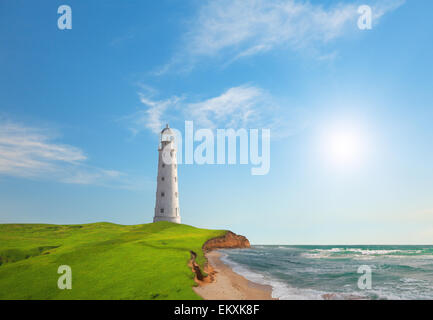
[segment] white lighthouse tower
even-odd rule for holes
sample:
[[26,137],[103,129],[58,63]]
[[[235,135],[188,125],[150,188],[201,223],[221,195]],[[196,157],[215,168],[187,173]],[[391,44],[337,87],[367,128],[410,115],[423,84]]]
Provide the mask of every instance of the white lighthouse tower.
[[157,184],[156,198],[155,213],[153,222],[166,221],[177,223],[181,223],[180,212],[179,208],[178,187],[177,162],[176,151],[176,143],[174,134],[167,124],[165,128],[161,131],[159,149]]

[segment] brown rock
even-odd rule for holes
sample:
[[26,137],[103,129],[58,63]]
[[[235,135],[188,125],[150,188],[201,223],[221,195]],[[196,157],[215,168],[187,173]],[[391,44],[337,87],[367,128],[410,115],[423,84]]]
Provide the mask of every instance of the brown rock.
[[[215,249],[240,248],[250,248],[250,244],[248,239],[244,236],[238,235],[230,231],[226,231],[228,232],[223,236],[215,238],[209,240],[204,244],[202,248],[204,253],[208,252]],[[213,282],[216,274],[216,271],[208,264],[207,259],[204,265],[204,271],[207,275],[205,276],[202,271],[200,267],[196,262],[196,258],[197,254],[193,251],[190,250],[191,258],[188,264],[192,271],[195,275],[195,281],[200,285]]]
[[235,248],[250,248],[250,244],[248,239],[244,236],[238,235],[230,231],[229,231],[223,236],[219,237],[208,240],[203,246],[203,251],[208,252],[214,249]]

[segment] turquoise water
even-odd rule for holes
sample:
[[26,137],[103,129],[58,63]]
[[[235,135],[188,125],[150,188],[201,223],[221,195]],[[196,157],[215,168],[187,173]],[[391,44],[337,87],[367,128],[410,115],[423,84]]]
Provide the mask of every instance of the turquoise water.
[[[234,271],[257,283],[271,285],[273,289],[273,297],[281,299],[433,299],[433,246],[254,246],[250,249],[220,250],[223,254],[222,260],[232,267]],[[362,274],[357,273],[359,267],[365,265],[371,269],[371,289],[359,289],[358,280]]]

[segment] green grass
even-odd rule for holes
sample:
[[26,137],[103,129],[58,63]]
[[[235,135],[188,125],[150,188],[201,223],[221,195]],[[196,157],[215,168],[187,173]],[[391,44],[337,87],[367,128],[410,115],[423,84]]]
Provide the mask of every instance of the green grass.
[[[201,229],[167,222],[160,222],[151,224],[128,226],[104,223],[77,225],[7,224],[0,225],[0,299],[201,299],[192,289],[194,285],[193,274],[188,265],[191,250],[197,253],[197,262],[202,267],[205,260],[201,248],[205,241],[211,238],[224,235],[227,231]],[[56,282],[60,276],[57,272],[59,265],[69,265],[72,269],[72,290],[59,290]]]

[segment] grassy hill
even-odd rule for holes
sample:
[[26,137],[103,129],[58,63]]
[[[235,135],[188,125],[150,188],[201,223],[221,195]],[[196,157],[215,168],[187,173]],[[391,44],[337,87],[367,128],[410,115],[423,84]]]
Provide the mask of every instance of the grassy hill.
[[[204,242],[211,238],[224,235],[226,231],[200,229],[185,225],[180,225],[167,222],[159,222],[151,224],[128,226],[104,223],[77,225],[9,224],[0,225],[0,299],[201,299],[191,290],[194,285],[193,274],[187,264],[190,258],[190,249],[198,253],[197,262],[202,268],[204,260],[201,248]],[[72,269],[72,290],[59,290],[56,282],[60,276],[56,271],[60,265],[69,265]]]

